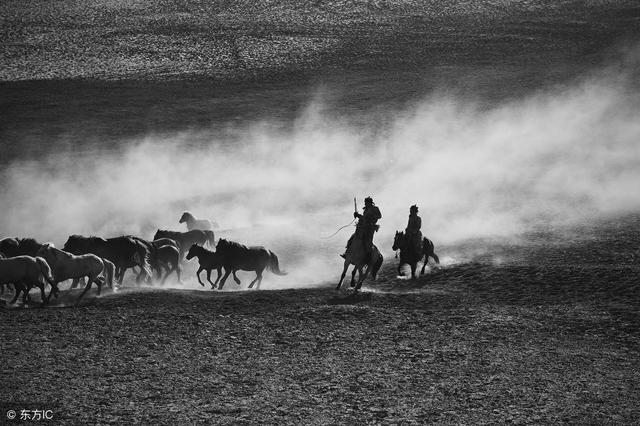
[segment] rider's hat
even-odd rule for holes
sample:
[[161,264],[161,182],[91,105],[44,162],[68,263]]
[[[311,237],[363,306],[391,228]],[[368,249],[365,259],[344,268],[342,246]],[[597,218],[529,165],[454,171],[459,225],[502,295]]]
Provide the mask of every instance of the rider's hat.
[[372,197],[369,196],[364,199],[365,204],[369,203],[374,204]]
[[410,207],[410,212],[418,212],[418,209],[417,204],[416,206],[415,204]]

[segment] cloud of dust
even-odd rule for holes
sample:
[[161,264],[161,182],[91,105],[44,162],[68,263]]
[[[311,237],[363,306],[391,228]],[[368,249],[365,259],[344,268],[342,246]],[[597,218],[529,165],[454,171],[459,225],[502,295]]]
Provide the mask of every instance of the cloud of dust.
[[[285,279],[266,273],[263,286],[292,285],[333,280],[340,273],[342,261],[338,257],[352,228],[346,229],[333,238],[326,238],[352,219],[354,195],[361,209],[364,196],[372,195],[382,212],[381,230],[375,237],[383,253],[390,257],[393,232],[405,228],[409,205],[418,204],[423,220],[423,232],[440,245],[475,237],[511,237],[540,225],[556,226],[640,210],[640,150],[640,92],[618,69],[615,78],[605,71],[573,85],[492,107],[433,94],[419,105],[397,115],[383,132],[364,126],[355,126],[332,115],[322,102],[312,102],[290,130],[279,130],[264,123],[247,123],[222,140],[212,131],[207,146],[191,144],[194,133],[152,136],[128,142],[125,152],[81,161],[71,155],[61,158],[13,162],[2,173],[0,232],[3,236],[28,236],[62,245],[69,234],[112,236],[131,233],[150,239],[157,228],[185,230],[178,220],[183,210],[220,223],[219,235],[251,245],[263,245],[279,254],[281,268],[291,272]],[[209,130],[202,130],[197,139],[202,140]]]

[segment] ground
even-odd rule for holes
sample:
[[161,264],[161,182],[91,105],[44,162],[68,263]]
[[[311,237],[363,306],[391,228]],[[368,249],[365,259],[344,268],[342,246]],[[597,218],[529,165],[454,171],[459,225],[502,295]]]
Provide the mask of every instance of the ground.
[[335,283],[301,285],[299,289],[219,292],[194,290],[127,287],[98,297],[92,291],[78,308],[59,306],[74,303],[79,291],[65,293],[54,308],[1,309],[3,342],[2,399],[25,405],[51,405],[58,419],[68,423],[186,423],[247,424],[462,423],[466,424],[633,423],[638,417],[640,294],[638,287],[638,217],[628,217],[588,231],[579,230],[580,237],[529,236],[525,244],[486,245],[485,255],[468,262],[437,267],[415,281],[396,278],[395,259],[388,259],[377,281],[367,281],[361,293],[334,290]]
[[[396,261],[385,244],[386,259],[377,281],[367,280],[360,293],[334,290],[342,266],[338,254],[346,237],[309,250],[331,268],[335,256],[335,280],[301,279],[293,288],[246,291],[229,282],[222,293],[194,287],[136,287],[130,277],[118,292],[90,293],[75,307],[80,290],[67,290],[48,308],[0,305],[0,424],[7,409],[51,409],[57,422],[68,424],[497,424],[634,424],[640,416],[640,216],[606,205],[585,226],[553,227],[499,239],[461,239],[448,245],[434,241],[443,265],[430,265],[427,274],[412,281],[396,277]],[[264,123],[286,133],[298,127],[310,104],[322,103],[326,128],[337,118],[365,135],[385,136],[397,117],[429,97],[452,98],[489,110],[511,107],[509,102],[551,93],[562,99],[566,92],[599,73],[623,79],[632,99],[637,97],[639,13],[637,1],[414,1],[410,0],[278,1],[173,0],[139,1],[0,1],[0,166],[0,236],[28,236],[65,239],[72,232],[98,233],[108,221],[120,233],[137,218],[117,213],[118,203],[104,189],[90,206],[81,199],[63,197],[78,169],[98,170],[101,160],[116,157],[145,138],[161,135],[164,144],[189,137],[186,146],[195,149],[239,132],[246,126]],[[72,175],[35,204],[26,203],[21,184],[30,182],[30,167],[39,169],[34,182],[58,181],[57,166]],[[175,228],[179,213],[196,202],[222,202],[215,192],[173,199],[165,213]],[[74,216],[45,216],[52,206],[63,212],[85,209],[89,226],[64,232]],[[616,138],[604,132],[601,147],[613,140],[610,153],[634,160],[632,150],[617,152]],[[289,268],[302,253],[277,249],[281,264]],[[222,199],[230,205],[251,203],[255,193],[242,199]],[[160,224],[150,221],[135,226],[152,233]],[[390,220],[376,241],[393,236]],[[106,165],[117,176],[121,172],[118,161]],[[232,237],[255,230],[226,230]],[[504,206],[519,202],[507,194]],[[635,135],[632,125],[619,132]],[[145,174],[137,184],[155,179]]]

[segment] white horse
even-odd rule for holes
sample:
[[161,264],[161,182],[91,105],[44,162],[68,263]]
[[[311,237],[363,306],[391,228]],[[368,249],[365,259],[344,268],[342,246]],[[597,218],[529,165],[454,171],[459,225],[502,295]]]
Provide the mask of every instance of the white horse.
[[13,258],[0,259],[0,285],[13,283],[15,288],[15,294],[13,299],[9,304],[14,304],[20,293],[23,292],[23,301],[26,305],[29,290],[33,286],[39,287],[41,291],[42,301],[42,305],[45,305],[48,300],[45,296],[45,281],[49,283],[52,287],[52,291],[57,290],[56,283],[52,275],[51,268],[44,258],[40,257],[23,256],[11,257]]
[[185,211],[180,218],[179,223],[186,223],[188,231],[194,230],[211,230],[218,227],[217,222],[213,222],[207,219],[198,219],[189,212]]
[[[113,286],[112,277],[101,258],[92,254],[87,254],[76,256],[62,250],[56,248],[51,244],[46,244],[39,250],[38,254],[45,258],[51,267],[54,273],[56,283],[71,279],[88,277],[88,280],[84,290],[78,299],[76,305],[78,304],[86,292],[90,289],[91,285],[95,282],[98,287],[98,294],[100,294],[102,285],[106,278],[107,284],[111,287]],[[105,278],[99,277],[104,272]],[[50,292],[49,298],[52,296]]]

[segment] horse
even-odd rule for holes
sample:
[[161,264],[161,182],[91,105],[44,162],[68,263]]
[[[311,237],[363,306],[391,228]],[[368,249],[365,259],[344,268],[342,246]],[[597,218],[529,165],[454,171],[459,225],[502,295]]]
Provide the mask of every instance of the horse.
[[[371,271],[372,278],[375,279],[378,271],[381,266],[383,261],[383,256],[374,244],[370,256],[365,252],[364,245],[362,240],[363,236],[363,232],[356,232],[352,241],[347,248],[344,257],[343,269],[340,280],[335,290],[339,290],[348,269],[349,265],[355,265],[352,274],[350,287],[355,287],[355,291],[359,290],[363,282]],[[359,273],[359,280],[355,283],[355,274],[357,270]],[[362,271],[366,265],[366,271]]]
[[5,238],[0,241],[0,250],[6,257],[27,256],[35,257],[38,251],[43,245],[32,238]]
[[40,288],[43,306],[49,301],[45,294],[45,281],[51,285],[52,289],[57,288],[56,283],[49,265],[44,258],[40,257],[22,256],[0,259],[0,284],[14,283],[15,293],[13,300],[9,303],[14,304],[20,293],[23,292],[23,303],[27,305],[28,293],[32,286],[36,286]]
[[418,263],[424,256],[424,262],[420,275],[424,274],[425,268],[429,261],[429,257],[433,258],[436,264],[440,264],[438,256],[434,253],[434,245],[432,241],[425,237],[422,240],[421,249],[417,252],[414,245],[408,236],[403,232],[396,231],[392,248],[395,251],[400,249],[400,262],[397,269],[399,276],[401,273],[401,268],[405,263],[411,266],[411,278],[416,279],[415,271]]
[[[113,283],[116,276],[116,268],[114,264],[105,258],[101,258],[104,265],[103,275],[107,278],[105,281]],[[70,289],[75,289],[80,281],[82,281],[82,285],[85,286],[84,278],[74,278]]]
[[[88,279],[85,288],[76,302],[76,306],[94,282],[98,287],[98,294],[100,294],[103,280],[98,278],[102,274],[106,274],[106,281],[109,286],[113,287],[112,277],[110,277],[101,258],[93,254],[74,255],[65,251],[56,248],[50,244],[46,244],[40,249],[39,254],[46,259],[54,272],[55,280],[58,283],[68,279],[81,278],[87,277]],[[49,295],[49,299],[53,292],[53,288]]]
[[[210,251],[194,243],[190,248],[185,259],[190,260],[194,257],[198,257],[199,267],[196,273],[199,282],[204,288],[204,284],[201,280],[199,275],[203,270],[207,270],[207,280],[211,285],[211,289],[215,289],[216,285],[220,279],[222,267],[222,258],[218,253]],[[217,278],[215,283],[210,280],[212,269],[217,269]],[[234,271],[234,279],[238,279],[237,278]]]
[[216,222],[212,222],[207,219],[198,219],[194,216],[188,211],[184,211],[178,223],[186,223],[187,229],[188,231],[195,230],[211,230],[218,227],[218,225]]
[[180,254],[179,249],[174,245],[167,244],[157,247],[156,252],[158,262],[160,277],[163,269],[167,272],[161,283],[163,284],[171,273],[175,271],[177,275],[179,284],[181,281],[181,277]]
[[126,269],[138,266],[147,274],[150,276],[151,272],[149,264],[150,253],[145,246],[133,238],[127,236],[123,236],[106,239],[98,237],[86,237],[78,235],[72,235],[68,239],[63,248],[63,250],[75,255],[92,254],[108,260],[114,264],[116,268],[116,281],[120,284],[122,283]]
[[158,229],[154,236],[153,240],[157,240],[161,238],[168,238],[176,241],[180,249],[180,259],[183,259],[186,251],[194,244],[204,245],[207,242],[211,247],[215,247],[215,239],[214,232],[210,230],[198,230],[196,229],[185,232],[162,230]]
[[252,288],[257,281],[256,289],[259,289],[262,279],[262,273],[267,268],[277,275],[282,276],[287,275],[287,273],[279,270],[279,264],[277,256],[271,251],[261,246],[248,247],[235,242],[224,239],[220,239],[216,247],[216,251],[221,257],[223,266],[225,270],[225,274],[219,284],[219,289],[222,289],[226,280],[231,272],[233,272],[235,282],[239,285],[240,281],[234,273],[239,270],[256,271],[256,278],[249,284],[248,288]]

